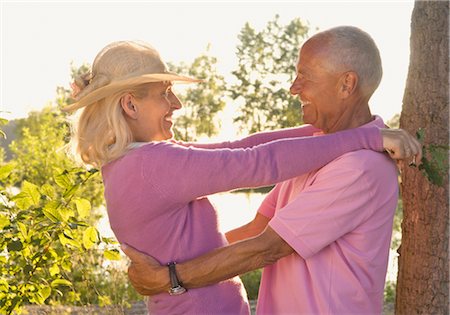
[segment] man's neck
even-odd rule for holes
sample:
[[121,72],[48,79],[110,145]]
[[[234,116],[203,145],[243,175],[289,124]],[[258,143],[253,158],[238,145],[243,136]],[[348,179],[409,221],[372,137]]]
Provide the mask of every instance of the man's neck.
[[346,109],[334,123],[327,130],[323,130],[324,133],[332,133],[344,130],[356,128],[366,124],[373,120],[373,117],[371,113],[367,102],[362,103],[355,103],[345,106]]

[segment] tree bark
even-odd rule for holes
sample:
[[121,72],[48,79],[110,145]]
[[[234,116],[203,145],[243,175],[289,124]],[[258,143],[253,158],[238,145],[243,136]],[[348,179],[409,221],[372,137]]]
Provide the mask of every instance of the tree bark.
[[[396,297],[396,314],[449,314],[449,203],[448,172],[444,177],[443,185],[432,184],[420,169],[409,167],[405,164],[402,170],[402,194],[404,209],[404,216],[402,224],[402,243],[399,249],[399,270]],[[400,127],[414,133],[421,127],[425,132],[424,146],[432,144],[444,146],[445,165],[448,166],[449,122],[449,35],[448,31],[449,1],[416,1],[412,15],[410,48],[411,52],[409,70],[400,121]]]

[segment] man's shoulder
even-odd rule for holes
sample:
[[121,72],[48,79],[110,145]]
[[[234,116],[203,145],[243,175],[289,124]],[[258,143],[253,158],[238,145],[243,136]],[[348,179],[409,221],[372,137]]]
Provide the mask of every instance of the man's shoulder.
[[382,153],[369,150],[357,150],[342,155],[334,160],[323,168],[324,171],[333,170],[337,169],[343,172],[347,171],[352,173],[369,174],[376,176],[397,175],[396,167],[394,162],[387,153]]
[[375,163],[381,165],[385,164],[388,165],[394,164],[393,160],[389,156],[387,153],[383,153],[365,149],[349,152],[342,155],[333,161],[334,162],[344,164],[349,164],[355,167],[365,169],[371,166],[371,165],[367,163]]

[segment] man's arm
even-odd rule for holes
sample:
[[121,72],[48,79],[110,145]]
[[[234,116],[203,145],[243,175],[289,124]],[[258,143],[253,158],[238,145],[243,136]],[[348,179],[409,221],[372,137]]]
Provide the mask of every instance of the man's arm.
[[267,217],[258,212],[255,217],[252,221],[242,226],[232,230],[228,231],[225,235],[229,243],[234,243],[238,241],[256,236],[263,232],[271,219]]
[[[216,283],[247,272],[253,270],[275,263],[279,259],[292,253],[295,251],[272,229],[268,225],[264,232],[255,237],[248,239],[220,248],[214,250],[206,254],[189,261],[183,263],[177,264],[177,274],[184,287],[188,288],[194,288],[201,287]],[[169,291],[170,285],[167,266],[162,266],[151,257],[137,251],[128,246],[122,246],[122,249],[125,253],[132,261],[128,269],[128,274],[133,286],[137,292],[143,295],[153,295]]]

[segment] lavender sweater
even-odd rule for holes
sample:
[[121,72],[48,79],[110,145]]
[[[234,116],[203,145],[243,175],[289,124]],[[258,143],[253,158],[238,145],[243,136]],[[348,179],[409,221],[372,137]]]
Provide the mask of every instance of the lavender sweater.
[[[239,141],[205,145],[165,142],[151,142],[130,151],[123,157],[106,165],[102,169],[107,207],[111,227],[120,243],[126,243],[154,257],[163,265],[171,261],[183,262],[228,244],[218,227],[216,210],[205,196],[238,188],[253,187],[273,184],[319,168],[346,152],[365,148],[383,151],[379,128],[361,128],[318,137],[306,137],[318,130],[309,125],[298,128],[256,134]],[[249,308],[245,292],[240,279],[236,277],[211,286],[191,290],[179,296],[171,296],[165,293],[150,297],[147,303],[150,314],[249,314]]]

